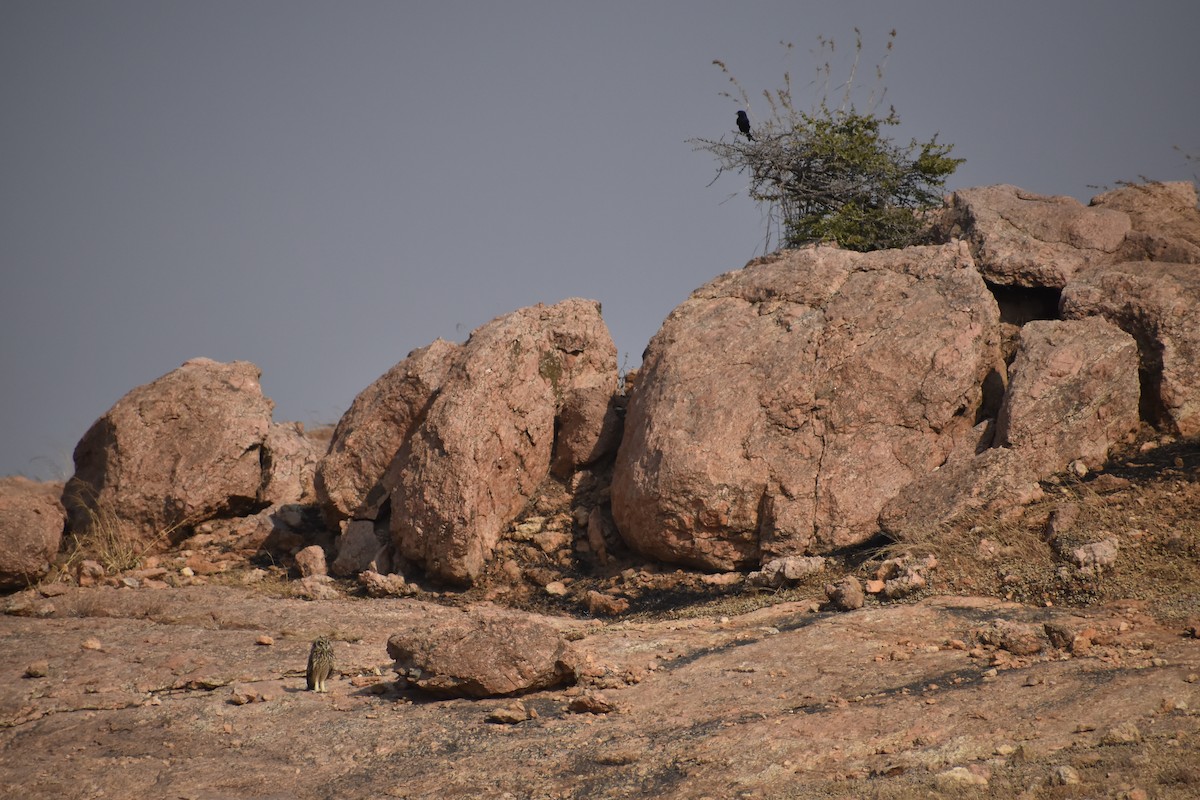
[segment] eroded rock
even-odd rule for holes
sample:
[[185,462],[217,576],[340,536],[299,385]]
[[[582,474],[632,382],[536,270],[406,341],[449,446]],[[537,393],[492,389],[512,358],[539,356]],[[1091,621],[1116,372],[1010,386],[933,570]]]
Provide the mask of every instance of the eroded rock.
[[533,615],[482,604],[463,612],[431,606],[427,618],[388,638],[387,650],[402,680],[411,686],[434,694],[479,697],[510,695],[567,684],[575,680],[576,654],[555,626]]
[[986,377],[1000,368],[997,306],[962,244],[861,254],[824,247],[792,251],[759,260],[708,283],[672,312],[647,349],[630,404],[612,486],[612,510],[622,537],[640,553],[664,560],[720,571],[750,566],[775,557],[821,553],[861,542],[875,534],[878,511],[905,486],[939,466],[972,432]]
[[[616,390],[616,350],[595,302],[571,298],[553,306],[540,305],[511,313],[477,329],[458,354],[438,393],[381,481],[391,494],[391,533],[402,556],[423,567],[431,575],[455,583],[470,583],[490,558],[505,527],[526,504],[549,473],[555,450],[555,422],[565,405],[588,409],[604,398],[605,407]],[[603,419],[589,418],[600,426],[591,430],[591,447],[579,443],[588,438],[576,429],[568,462],[593,457],[604,436]]]
[[954,523],[974,515],[984,514],[1001,516],[1019,511],[1021,507],[1044,496],[1036,472],[1022,455],[1011,449],[993,448],[974,456],[951,460],[937,470],[910,483],[885,505],[878,518],[881,529],[897,540],[904,541],[921,540]]
[[1126,262],[1094,269],[1079,275],[1063,289],[1061,303],[1062,315],[1069,319],[1099,315],[1131,335],[1137,342],[1139,351],[1143,415],[1173,428],[1181,437],[1200,434],[1200,308],[1196,301],[1200,294],[1200,267],[1194,264],[1147,262]]
[[63,484],[38,482],[14,475],[0,479],[0,591],[20,589],[38,581],[47,574],[60,544],[67,514],[59,501]]
[[825,559],[821,557],[788,556],[771,560],[764,564],[760,570],[752,572],[747,576],[748,584],[776,588],[800,581],[823,570],[825,566]]
[[1175,262],[1200,263],[1200,211],[1197,207],[1197,191],[1194,182],[1153,182],[1123,186],[1092,198],[1090,205],[1100,209],[1123,212],[1130,218],[1132,225],[1116,261],[1140,261],[1145,260]]
[[1071,197],[1037,195],[1009,184],[963,189],[952,194],[946,215],[948,235],[965,237],[984,277],[997,284],[1021,286],[1062,287],[1079,271],[1095,264],[1110,262],[1122,245],[1132,226],[1128,214],[1105,207],[1086,207]]
[[267,480],[264,449],[271,424],[272,402],[261,393],[259,368],[246,361],[223,363],[200,357],[154,381],[132,390],[89,428],[74,450],[75,473],[62,492],[72,531],[83,532],[102,526],[114,536],[142,542],[164,541],[184,533],[202,520],[252,513],[268,505],[262,493]]
[[1022,329],[1016,358],[1009,371],[1010,381],[997,421],[996,440],[1000,446],[1013,449],[1021,461],[1029,465],[1039,479],[1062,471],[1076,459],[1092,465],[1104,464],[1110,448],[1137,430],[1139,419],[1138,353],[1135,339],[1100,317],[1073,320],[1028,322]]
[[334,430],[328,452],[316,469],[316,492],[327,521],[332,527],[345,519],[375,519],[388,494],[379,482],[406,439],[420,422],[431,401],[445,380],[459,349],[458,345],[439,339],[426,347],[415,350],[359,393]]

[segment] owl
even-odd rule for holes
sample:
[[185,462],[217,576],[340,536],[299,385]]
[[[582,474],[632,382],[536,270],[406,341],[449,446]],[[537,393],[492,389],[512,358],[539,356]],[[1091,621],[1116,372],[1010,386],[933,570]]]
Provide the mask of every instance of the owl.
[[321,636],[314,641],[311,648],[306,671],[308,691],[326,692],[326,681],[333,673],[335,668],[333,647],[328,638]]

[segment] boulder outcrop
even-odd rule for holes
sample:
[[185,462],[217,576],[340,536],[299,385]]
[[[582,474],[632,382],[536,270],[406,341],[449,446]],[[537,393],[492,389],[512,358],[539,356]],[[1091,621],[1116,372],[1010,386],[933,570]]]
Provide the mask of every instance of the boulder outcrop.
[[[477,329],[457,352],[440,387],[380,481],[390,494],[392,536],[402,556],[424,567],[428,574],[455,583],[471,583],[491,556],[503,530],[549,474],[552,462],[568,470],[604,455],[605,442],[614,442],[615,415],[608,409],[617,387],[616,350],[595,302],[571,298],[552,306],[539,305],[505,315]],[[559,436],[564,445],[556,454],[556,422]]]
[[271,424],[272,402],[263,395],[259,382],[260,370],[249,362],[222,363],[198,357],[155,381],[132,390],[91,426],[74,450],[75,473],[62,492],[72,531],[87,531],[101,518],[117,537],[147,542],[181,532],[208,518],[249,514],[267,505],[261,493],[269,478],[264,472],[264,447]]
[[66,518],[65,512],[59,500],[63,484],[38,482],[19,476],[0,478],[0,591],[24,588],[46,576],[59,547]]
[[336,426],[328,451],[316,469],[316,493],[327,522],[333,527],[348,519],[375,520],[388,492],[379,482],[405,441],[422,419],[431,401],[445,380],[459,346],[439,338],[428,346],[414,351],[360,392]]
[[1137,430],[1139,419],[1138,351],[1133,337],[1098,316],[1076,320],[1028,322],[1021,330],[1017,354],[1009,372],[1009,384],[997,421],[996,444],[1014,449],[1040,479],[1061,471],[1078,458],[1094,467],[1105,463],[1110,448]]
[[861,254],[823,247],[788,252],[760,260],[709,282],[673,311],[647,349],[628,413],[612,486],[612,509],[623,538],[639,552],[668,561],[717,570],[743,568],[780,556],[824,553],[866,540],[876,533],[878,512],[905,486],[935,469],[972,435],[988,375],[1001,371],[998,309],[964,244]]

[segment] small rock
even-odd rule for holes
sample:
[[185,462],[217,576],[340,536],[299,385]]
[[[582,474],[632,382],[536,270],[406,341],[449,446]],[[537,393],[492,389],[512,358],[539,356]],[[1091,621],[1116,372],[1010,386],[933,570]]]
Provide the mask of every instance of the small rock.
[[243,705],[254,702],[259,699],[258,693],[254,690],[248,687],[236,684],[232,688],[228,703],[235,705]]
[[105,569],[99,562],[92,560],[82,560],[76,568],[76,579],[79,586],[84,587],[93,586],[105,576]]
[[1040,652],[1043,648],[1043,643],[1036,628],[1032,626],[1007,620],[995,620],[988,627],[977,630],[976,635],[979,641],[1005,650],[1015,655],[1030,655]]
[[293,584],[295,595],[305,600],[325,600],[338,599],[342,595],[333,584],[330,577],[323,575],[304,578]]
[[249,585],[263,581],[267,576],[267,572],[259,567],[245,572],[241,577],[241,582],[245,585]]
[[1047,522],[1046,531],[1046,538],[1051,541],[1071,531],[1078,520],[1080,513],[1080,508],[1077,503],[1065,502],[1056,506]]
[[39,678],[46,677],[49,673],[49,664],[47,660],[43,659],[31,663],[27,666],[24,673],[24,677],[29,678]]
[[988,786],[988,779],[971,771],[967,768],[959,766],[937,774],[934,780],[944,788],[952,788],[956,786]]
[[81,646],[84,649],[96,651],[102,650],[102,646],[101,641],[94,637],[90,637],[83,642]]
[[1102,541],[1085,545],[1072,551],[1072,557],[1082,571],[1089,571],[1096,572],[1112,566],[1116,560],[1119,544],[1115,538],[1110,537]]
[[1043,623],[1043,628],[1051,644],[1055,647],[1062,650],[1070,650],[1075,639],[1079,634],[1078,628],[1061,621]]
[[225,564],[221,563],[215,563],[200,553],[195,553],[187,558],[185,569],[191,570],[183,574],[190,576],[216,574],[225,571]]
[[998,557],[1001,551],[1000,545],[994,540],[987,538],[981,538],[976,546],[976,555],[979,560],[985,562],[991,561]]
[[495,709],[486,716],[486,721],[497,724],[516,724],[531,719],[531,712],[520,701],[515,703]]
[[533,536],[534,543],[541,551],[547,554],[553,554],[561,550],[569,548],[572,542],[572,536],[564,531],[547,531]]
[[828,584],[825,588],[825,592],[831,604],[835,609],[845,611],[859,609],[864,605],[865,599],[862,587],[859,581],[854,576],[847,576],[836,584]]
[[548,583],[544,586],[544,591],[549,595],[557,597],[565,596],[567,593],[567,589],[565,585],[562,581],[555,580]]
[[1130,744],[1140,742],[1142,737],[1138,726],[1134,723],[1130,721],[1107,729],[1101,738],[1101,744],[1108,745]]
[[604,697],[602,693],[588,691],[572,699],[568,705],[568,710],[575,713],[607,714],[616,710],[615,705]]
[[307,578],[315,576],[324,576],[328,574],[324,550],[320,546],[312,545],[301,549],[295,556],[297,566],[303,578]]
[[811,557],[790,556],[774,559],[764,564],[761,570],[750,573],[747,577],[747,582],[751,585],[778,588],[786,584],[800,581],[824,569],[825,561],[824,557]]
[[592,590],[586,596],[587,605],[590,613],[594,615],[617,616],[628,611],[629,607],[628,599],[621,597],[617,597]]
[[735,585],[743,579],[742,573],[736,572],[724,572],[720,573],[705,574],[701,576],[701,581],[707,585],[716,586],[728,586]]
[[410,596],[417,593],[417,587],[407,582],[403,576],[398,574],[383,575],[372,570],[360,572],[357,579],[368,595],[375,598],[388,597],[399,597]]
[[265,646],[271,646],[275,643],[273,637],[264,634],[257,637],[255,643],[256,645]]
[[1066,765],[1061,765],[1054,768],[1051,774],[1051,783],[1055,785],[1076,785],[1081,783],[1081,778],[1078,772],[1073,767]]

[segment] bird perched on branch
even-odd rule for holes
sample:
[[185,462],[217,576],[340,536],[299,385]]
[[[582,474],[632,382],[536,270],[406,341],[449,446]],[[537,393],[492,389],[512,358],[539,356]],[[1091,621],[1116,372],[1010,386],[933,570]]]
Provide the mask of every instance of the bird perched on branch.
[[755,139],[751,132],[750,123],[747,114],[744,110],[738,110],[736,120],[737,126],[741,133],[745,135],[749,141],[755,141]]

